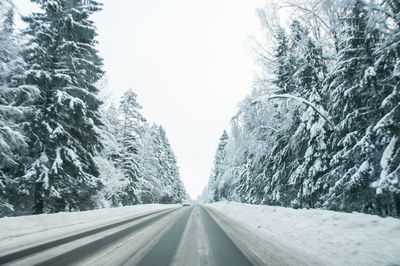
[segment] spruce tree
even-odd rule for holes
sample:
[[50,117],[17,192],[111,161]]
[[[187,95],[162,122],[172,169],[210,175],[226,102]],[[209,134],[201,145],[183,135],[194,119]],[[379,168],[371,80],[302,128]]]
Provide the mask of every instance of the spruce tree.
[[[273,60],[263,55],[265,69],[271,68],[271,62],[275,63],[272,85],[267,83],[271,76],[267,75],[261,78],[262,82],[257,83],[252,95],[242,102],[237,113],[232,120],[231,137],[228,141],[224,169],[227,176],[217,185],[224,191],[218,191],[218,197],[250,203],[274,204],[295,207],[325,208],[342,211],[358,211],[383,215],[399,216],[400,210],[399,168],[400,162],[400,127],[399,88],[400,6],[397,1],[383,0],[377,9],[376,2],[354,0],[349,7],[340,5],[340,10],[327,10],[328,20],[322,22],[329,32],[324,32],[313,22],[315,28],[304,28],[299,21],[294,20],[287,35],[281,28],[275,35],[277,43]],[[271,100],[271,93],[286,93],[285,98],[298,99],[306,105],[299,105],[289,102]],[[211,191],[216,189],[213,172],[203,196],[209,201],[213,200]],[[312,13],[318,21],[325,17]],[[323,38],[333,33],[329,42]],[[333,47],[323,47],[327,43]]]
[[[267,194],[271,195],[267,201],[275,203],[296,206],[302,206],[305,202],[305,197],[309,197],[310,191],[316,177],[308,172],[309,169],[318,156],[309,149],[307,149],[311,138],[316,138],[310,132],[316,122],[320,123],[318,115],[312,109],[294,102],[286,103],[281,101],[276,104],[281,122],[288,123],[289,126],[282,131],[275,135],[276,140],[270,156],[276,158],[272,160],[266,160],[263,158],[262,166],[273,169],[273,177],[265,190]],[[322,52],[315,44],[309,35],[308,31],[299,21],[295,20],[290,24],[290,32],[287,43],[285,45],[289,48],[284,60],[276,56],[276,60],[285,64],[277,64],[277,69],[284,68],[291,69],[291,74],[284,81],[280,75],[276,75],[274,82],[278,87],[276,93],[289,93],[295,96],[301,97],[317,104],[321,102],[321,75],[325,69],[322,60]],[[283,90],[281,84],[291,84],[291,91]],[[278,47],[282,45],[278,40]]]
[[[327,143],[328,133],[332,131],[327,124],[325,120],[310,107],[300,106],[297,114],[300,118],[289,144],[293,152],[294,167],[290,170],[288,182],[294,192],[291,196],[291,206],[304,206],[311,207],[320,206],[319,198],[322,188],[322,183],[320,179],[328,168],[329,154]],[[322,84],[327,70],[324,60],[321,48],[317,46],[314,40],[308,35],[308,31],[301,26],[300,23],[295,21],[292,25],[292,41],[297,43],[297,61],[296,72],[294,76],[297,94],[312,103],[325,113],[327,96],[323,92]]]
[[228,139],[228,135],[226,131],[224,129],[223,133],[220,138],[219,141],[218,147],[215,155],[214,166],[212,170],[212,174],[210,178],[209,189],[211,193],[211,197],[212,201],[217,201],[219,200],[221,196],[218,187],[221,182],[221,179],[224,174],[225,171],[224,166],[226,154],[226,146]]
[[18,203],[20,200],[16,192],[19,188],[15,178],[24,174],[24,169],[29,166],[30,159],[27,155],[29,148],[28,142],[23,128],[34,112],[32,102],[37,98],[38,90],[32,86],[21,85],[21,80],[22,76],[25,71],[25,63],[20,54],[21,48],[18,44],[22,37],[15,32],[14,27],[14,6],[11,0],[0,1],[0,216],[14,214],[18,209]]
[[177,164],[176,158],[172,150],[165,132],[164,128],[153,124],[153,153],[154,151],[152,162],[156,164],[152,165],[154,172],[156,178],[154,184],[155,187],[160,187],[156,190],[161,194],[158,195],[158,203],[177,203],[187,199],[186,190],[185,192],[184,186],[179,176],[179,170]]
[[33,208],[35,213],[44,213],[68,210],[83,210],[93,208],[94,204],[92,197],[99,188],[98,169],[93,159],[94,152],[101,147],[97,127],[101,125],[98,108],[101,103],[96,96],[98,91],[95,84],[103,75],[102,62],[95,47],[96,28],[88,16],[101,9],[101,4],[94,0],[87,1],[75,0],[35,0],[40,6],[43,12],[30,14],[22,19],[29,25],[25,33],[31,38],[28,48],[24,53],[28,68],[25,83],[36,87],[40,92],[40,98],[35,102],[36,114],[27,128],[31,149],[32,164],[23,177],[19,179],[21,191],[31,197],[32,203],[24,208]]
[[400,79],[397,71],[400,58],[400,6],[398,1],[386,0],[383,3],[384,17],[390,21],[395,17],[395,24],[388,28],[389,30],[383,33],[384,39],[376,48],[373,55],[377,59],[374,65],[378,89],[374,98],[377,99],[376,106],[377,119],[373,124],[373,130],[370,132],[373,137],[376,154],[374,154],[375,160],[376,177],[371,186],[375,189],[377,201],[376,211],[382,215],[390,215],[400,217],[400,187],[399,183],[400,177]]
[[140,158],[139,156],[140,148],[143,132],[143,124],[145,120],[139,111],[142,107],[137,103],[137,95],[130,89],[125,92],[121,99],[119,108],[122,116],[122,132],[120,138],[121,149],[119,163],[122,170],[127,180],[129,180],[129,184],[126,188],[126,196],[122,201],[124,205],[138,204],[137,192],[139,176],[140,176],[139,169]]
[[334,67],[326,81],[327,90],[330,94],[332,105],[328,112],[333,115],[334,121],[337,125],[336,132],[331,135],[330,142],[333,154],[331,162],[331,170],[326,179],[330,188],[324,204],[334,209],[347,211],[356,209],[366,211],[373,208],[373,194],[369,185],[372,181],[374,169],[373,164],[372,148],[362,149],[363,142],[371,143],[370,135],[371,127],[371,122],[375,120],[376,98],[377,85],[373,70],[374,58],[372,57],[375,45],[379,40],[373,27],[368,24],[368,16],[369,12],[363,0],[356,0],[350,11],[343,18],[343,28],[338,56]]
[[290,93],[294,91],[295,87],[293,83],[292,77],[295,71],[293,61],[290,44],[286,33],[284,29],[279,28],[276,39],[277,43],[277,47],[275,50],[275,60],[277,65],[275,69],[274,73],[276,77],[273,82],[278,88],[277,93],[283,94],[284,93]]
[[139,177],[138,188],[138,193],[139,201],[144,204],[153,203],[159,202],[159,197],[161,193],[162,187],[159,179],[158,172],[156,166],[158,163],[158,158],[156,157],[155,146],[155,139],[156,129],[154,125],[150,126],[146,124],[144,128],[144,132],[142,140],[141,151],[140,150],[141,158],[139,168],[141,173]]

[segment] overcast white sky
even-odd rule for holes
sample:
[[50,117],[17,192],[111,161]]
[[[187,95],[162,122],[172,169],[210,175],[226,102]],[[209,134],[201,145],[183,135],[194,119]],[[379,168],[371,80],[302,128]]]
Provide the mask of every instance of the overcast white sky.
[[[255,68],[249,46],[248,36],[260,34],[260,26],[254,9],[264,6],[265,0],[104,0],[104,9],[93,17],[98,28],[99,51],[104,60],[109,89],[113,94],[113,98],[117,100],[127,88],[132,88],[138,95],[138,101],[143,107],[143,114],[149,121],[159,123],[165,128],[172,147],[177,157],[181,177],[190,196],[195,199],[207,184],[219,138],[224,129],[229,129],[229,122],[236,110],[238,103],[250,92]],[[28,0],[14,0],[22,13],[31,8]]]

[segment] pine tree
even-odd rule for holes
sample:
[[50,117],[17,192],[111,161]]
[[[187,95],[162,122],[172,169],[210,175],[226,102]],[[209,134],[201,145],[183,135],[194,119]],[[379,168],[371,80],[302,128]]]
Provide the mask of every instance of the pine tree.
[[330,75],[326,80],[327,88],[330,94],[332,105],[329,111],[334,117],[334,122],[338,125],[336,131],[330,139],[330,145],[333,149],[333,156],[330,164],[332,168],[326,179],[329,183],[330,191],[324,204],[334,209],[350,211],[355,209],[367,211],[372,208],[374,196],[369,185],[374,172],[372,151],[374,147],[364,148],[362,143],[373,143],[369,138],[371,129],[371,122],[375,120],[376,96],[377,87],[373,69],[374,59],[371,55],[378,40],[374,28],[368,25],[368,16],[369,12],[363,0],[356,0],[351,10],[343,19],[343,28],[337,61]]
[[180,202],[179,197],[182,195],[175,194],[180,189],[181,183],[179,178],[179,174],[175,156],[172,151],[164,129],[160,126],[157,131],[158,135],[159,153],[160,173],[159,173],[162,179],[162,182],[166,189],[163,194],[160,203],[173,203]]
[[290,44],[284,29],[280,28],[277,33],[276,42],[277,40],[277,47],[275,50],[275,57],[277,66],[274,72],[276,78],[273,82],[278,88],[278,93],[290,93],[294,91],[295,87],[293,83],[292,77],[295,71],[294,68],[294,64],[292,56]]
[[119,108],[114,108],[112,104],[102,110],[102,117],[105,124],[101,127],[102,139],[105,148],[94,158],[101,172],[99,177],[104,187],[95,195],[99,206],[108,207],[114,207],[124,205],[156,203],[176,203],[188,198],[184,187],[180,179],[176,159],[173,153],[163,128],[156,125],[150,127],[140,113],[141,106],[137,103],[137,96],[132,90],[128,90],[121,99]]
[[221,179],[224,174],[225,171],[224,166],[226,154],[226,146],[228,139],[228,135],[226,131],[224,129],[222,136],[220,137],[218,147],[215,155],[214,166],[212,170],[212,174],[210,178],[209,188],[211,195],[210,194],[212,202],[213,201],[217,201],[219,200],[221,196],[218,187],[221,182]]
[[119,164],[127,180],[129,180],[129,184],[126,188],[126,192],[127,196],[122,200],[124,205],[138,204],[137,192],[139,176],[140,176],[139,169],[139,165],[140,159],[139,154],[142,136],[143,134],[143,124],[145,120],[139,111],[142,107],[137,103],[137,95],[132,90],[128,90],[124,94],[120,102],[120,112],[122,116],[122,132],[120,138],[121,147]]
[[[218,201],[222,198],[251,203],[258,203],[298,207],[324,208],[342,211],[358,211],[385,215],[398,216],[400,212],[400,191],[399,187],[400,159],[400,125],[399,88],[400,6],[397,1],[385,0],[379,3],[361,0],[354,0],[348,5],[331,5],[341,10],[327,11],[329,21],[322,21],[328,32],[321,32],[318,23],[310,23],[317,28],[304,28],[299,21],[293,20],[288,35],[281,29],[276,33],[277,43],[274,61],[264,55],[265,69],[271,68],[271,62],[275,63],[272,85],[267,82],[272,78],[268,74],[261,78],[262,82],[257,83],[252,95],[243,101],[232,121],[231,137],[228,141],[224,165],[225,176],[217,186],[214,181],[214,173],[210,178],[208,189],[204,191],[204,200],[213,201],[210,191],[216,187],[224,189],[218,192]],[[283,98],[298,99],[306,105],[272,100],[271,93],[286,93]],[[324,17],[317,13],[317,7],[310,15],[320,21]],[[321,40],[321,36],[332,36],[331,41]],[[330,43],[332,47],[322,49],[324,43]],[[318,8],[322,4],[315,2]]]
[[[291,138],[289,145],[293,151],[294,161],[293,167],[290,171],[288,180],[286,182],[290,184],[294,193],[291,197],[291,205],[312,207],[320,205],[319,198],[323,183],[320,179],[328,168],[329,154],[327,144],[328,133],[332,131],[327,124],[325,120],[310,107],[306,108],[303,105],[295,115],[299,116],[299,124],[295,125],[296,129]],[[323,92],[322,84],[327,70],[324,60],[321,48],[316,45],[314,40],[308,35],[308,31],[303,28],[300,23],[295,21],[292,25],[292,40],[296,42],[298,61],[294,77],[297,95],[300,96],[319,107],[319,110],[325,110],[327,97]]]
[[140,171],[138,193],[139,201],[144,204],[153,203],[159,202],[159,199],[161,194],[162,186],[159,179],[158,172],[156,166],[158,163],[158,158],[156,157],[155,146],[155,139],[156,129],[154,125],[152,126],[145,125],[140,154],[141,158],[139,167]]
[[[177,164],[176,158],[171,148],[167,137],[165,131],[161,126],[153,125],[152,128],[152,151],[151,160],[148,162],[147,167],[152,167],[151,173],[153,178],[148,180],[154,188],[154,192],[159,193],[155,198],[158,203],[178,203],[187,200],[187,195],[183,184],[179,176],[179,170]],[[145,172],[150,173],[149,168]]]
[[19,52],[18,42],[20,42],[19,36],[15,33],[14,28],[14,6],[12,0],[5,0],[0,3],[0,84],[4,85],[7,84],[11,86],[15,87],[18,80],[18,76],[22,74],[24,70],[24,65]]
[[95,84],[103,75],[102,62],[95,47],[96,28],[89,18],[91,14],[99,10],[101,5],[97,1],[63,0],[53,0],[49,1],[35,0],[42,7],[43,13],[34,13],[22,19],[30,25],[24,33],[31,37],[29,48],[24,53],[28,68],[25,84],[36,86],[40,92],[40,98],[35,102],[36,114],[26,129],[30,140],[32,164],[23,177],[19,179],[21,192],[27,195],[33,203],[25,204],[24,208],[33,208],[35,213],[52,212],[67,210],[83,210],[93,208],[94,204],[92,197],[100,185],[98,178],[99,173],[93,158],[95,151],[101,147],[97,126],[101,125],[98,108],[101,103],[96,96],[98,91]]
[[[263,167],[273,169],[270,175],[274,176],[267,182],[265,190],[267,199],[262,201],[278,204],[297,206],[313,204],[304,200],[311,195],[310,191],[317,178],[314,173],[308,172],[314,163],[321,164],[317,149],[311,150],[311,142],[315,142],[317,137],[322,137],[310,132],[324,122],[312,109],[294,102],[288,103],[280,102],[276,104],[278,111],[278,120],[289,125],[288,127],[274,135],[276,139],[271,156],[275,159],[269,160],[263,157],[261,162],[254,162],[252,167]],[[321,104],[321,78],[326,70],[323,61],[321,49],[317,47],[309,35],[308,30],[302,26],[299,21],[295,20],[291,24],[289,38],[285,45],[289,48],[285,60],[276,57],[277,62],[284,61],[285,65],[278,64],[277,69],[284,68],[291,69],[292,74],[282,81],[280,76],[276,75],[274,83],[278,86],[277,93],[286,93],[306,99],[316,104]],[[291,91],[282,90],[282,84],[291,84]],[[278,40],[278,48],[280,43]]]
[[9,89],[6,87],[9,74],[8,68],[8,64],[10,60],[10,52],[14,44],[12,41],[12,19],[13,9],[9,1],[0,2],[0,25],[3,25],[0,29],[0,159],[0,215],[6,214],[9,211],[13,211],[13,206],[9,203],[8,196],[8,190],[12,181],[12,177],[9,172],[18,165],[17,159],[14,155],[18,146],[27,146],[24,140],[19,134],[16,130],[9,126],[10,125],[8,117],[9,112],[6,109],[9,104],[9,96],[4,92]]
[[376,191],[377,204],[376,208],[378,213],[382,215],[390,215],[400,217],[400,188],[398,180],[400,180],[400,79],[397,73],[398,65],[400,58],[400,6],[397,1],[388,0],[383,1],[384,15],[386,20],[395,18],[395,27],[387,27],[389,30],[383,33],[384,39],[376,48],[373,55],[377,59],[374,65],[374,69],[378,89],[375,96],[377,106],[377,119],[373,124],[373,130],[370,131],[373,138],[376,152],[374,155],[376,159],[374,163],[377,177],[371,185]]
[[14,213],[17,201],[16,192],[18,185],[15,178],[24,174],[24,169],[29,165],[28,149],[29,145],[23,129],[25,124],[29,119],[33,112],[32,103],[37,97],[38,91],[35,87],[29,86],[20,86],[21,77],[25,70],[25,64],[20,54],[21,49],[17,44],[21,41],[21,37],[14,32],[14,6],[12,1],[5,0],[0,3],[0,216]]

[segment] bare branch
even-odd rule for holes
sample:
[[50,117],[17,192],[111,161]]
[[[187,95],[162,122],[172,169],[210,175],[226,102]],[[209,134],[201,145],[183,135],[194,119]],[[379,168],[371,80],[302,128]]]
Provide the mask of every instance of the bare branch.
[[302,11],[310,14],[322,23],[326,28],[327,29],[332,32],[335,32],[335,29],[334,29],[326,23],[325,19],[321,18],[316,12],[316,11],[308,9],[308,8],[303,7],[300,5],[287,1],[284,2],[290,7],[295,8]]

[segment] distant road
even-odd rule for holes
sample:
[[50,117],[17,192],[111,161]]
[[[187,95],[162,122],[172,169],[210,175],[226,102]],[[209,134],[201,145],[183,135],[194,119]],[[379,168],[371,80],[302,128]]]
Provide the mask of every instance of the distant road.
[[[238,225],[228,220],[224,217],[220,217],[218,213],[200,206],[193,206],[159,211],[136,217],[114,224],[98,228],[63,239],[52,240],[47,243],[43,244],[0,257],[0,264],[5,265],[121,265],[159,266],[168,265],[211,265],[230,266],[265,265],[267,260],[269,265],[291,265],[275,255],[264,251],[254,255],[252,250],[259,250],[264,243],[257,242],[256,236],[252,236]],[[293,265],[303,265],[297,262]],[[276,250],[271,249],[275,254]]]

